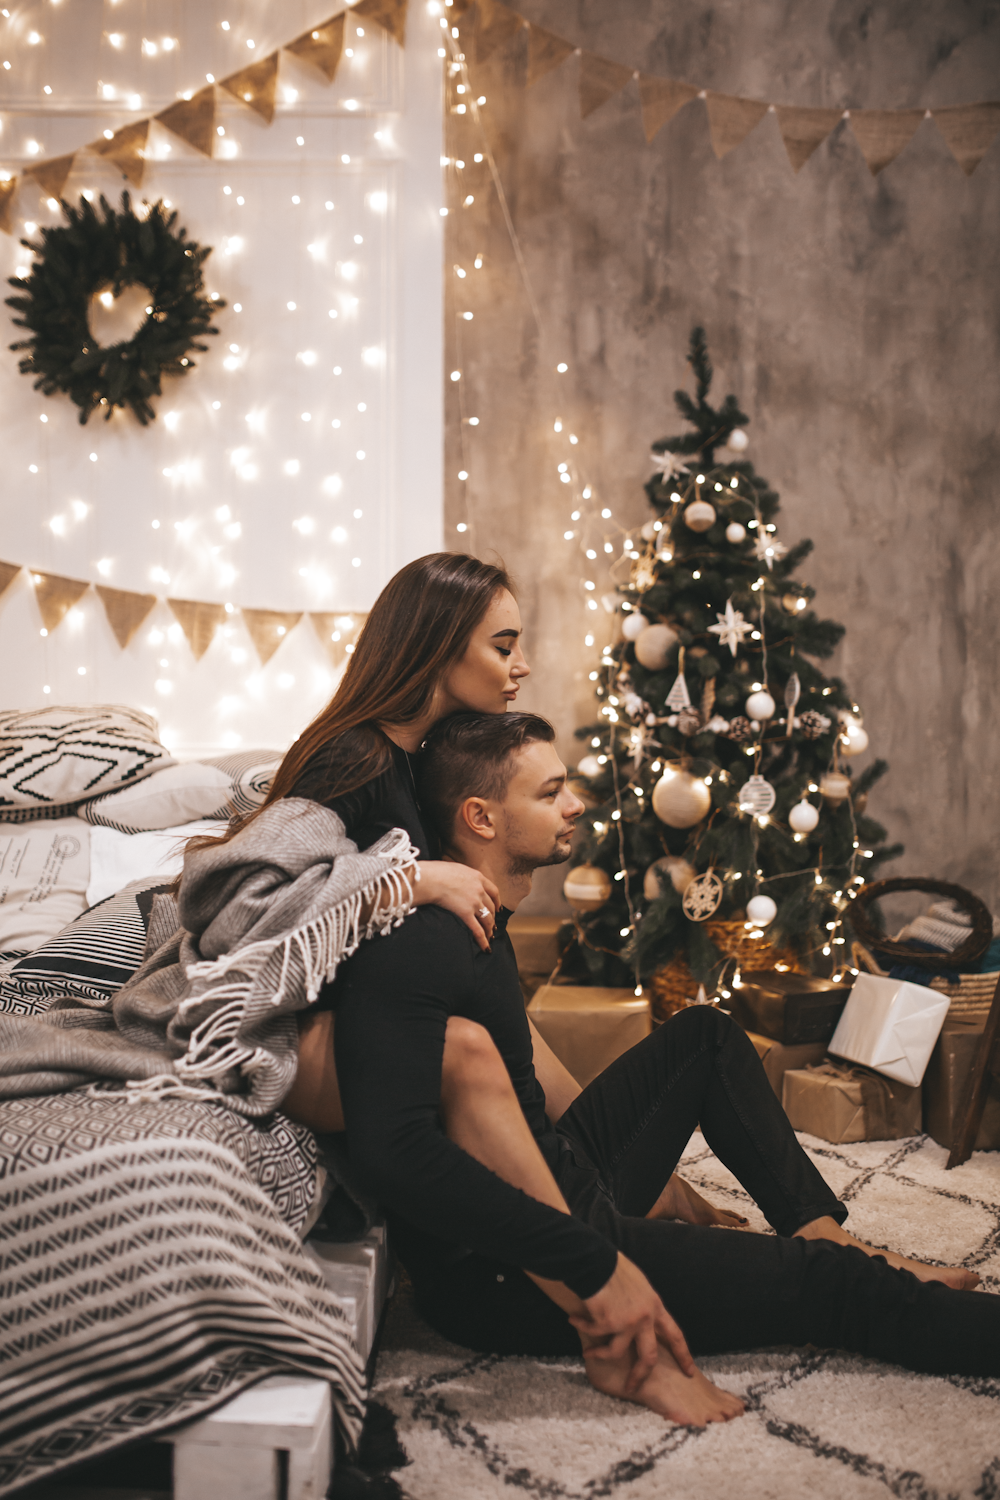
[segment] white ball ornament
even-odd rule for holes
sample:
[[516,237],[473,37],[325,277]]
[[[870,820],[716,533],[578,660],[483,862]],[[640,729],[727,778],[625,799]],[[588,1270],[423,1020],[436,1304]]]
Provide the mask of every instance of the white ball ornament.
[[788,817],[789,825],[794,832],[805,834],[815,830],[819,820],[819,810],[812,804],[804,799],[790,809]]
[[640,534],[645,541],[652,541],[656,533],[656,523],[651,520],[643,524]]
[[688,528],[698,533],[707,531],[715,522],[716,514],[714,507],[706,501],[696,500],[687,506],[684,512],[684,521]]
[[746,536],[746,529],[741,523],[733,521],[727,526],[725,535],[728,541],[734,545],[742,542]]
[[671,648],[677,643],[678,637],[675,631],[665,624],[652,624],[642,631],[635,640],[635,657],[642,666],[651,671],[661,671],[666,665]]
[[703,779],[684,771],[674,771],[668,769],[654,788],[652,794],[653,813],[664,823],[675,828],[692,828],[705,817],[711,806],[711,794]]
[[868,748],[869,740],[868,734],[860,724],[852,722],[843,727],[841,738],[840,753],[846,757],[851,757],[861,754]]
[[746,450],[748,446],[749,440],[748,436],[744,430],[737,428],[732,430],[727,441],[727,446],[734,451],[738,452],[742,452]]
[[574,909],[586,912],[595,911],[605,904],[611,894],[613,884],[606,872],[596,867],[584,864],[570,871],[565,880],[563,890],[566,900]]
[[770,693],[765,690],[761,690],[751,694],[746,701],[746,713],[752,719],[758,721],[765,721],[771,719],[774,715],[776,708],[775,702]]
[[649,623],[644,614],[639,611],[634,611],[624,616],[622,626],[622,634],[626,640],[633,641],[646,629]]
[[764,927],[770,924],[777,914],[777,906],[773,899],[765,895],[757,895],[748,902],[746,910],[748,919],[760,927]]
[[598,777],[602,772],[603,768],[595,755],[586,755],[579,762],[577,768],[578,772],[585,777],[592,780]]

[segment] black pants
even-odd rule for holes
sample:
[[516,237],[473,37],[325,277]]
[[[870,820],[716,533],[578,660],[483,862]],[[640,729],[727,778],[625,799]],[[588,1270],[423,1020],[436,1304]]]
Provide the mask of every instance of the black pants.
[[[556,1175],[572,1212],[598,1228],[642,1269],[678,1322],[696,1356],[779,1344],[832,1346],[931,1373],[1000,1375],[1000,1297],[926,1283],[854,1248],[790,1238],[800,1226],[826,1214],[843,1223],[847,1213],[803,1152],[744,1032],[717,1010],[701,1006],[682,1012],[614,1063],[582,1093],[558,1125],[567,1147]],[[445,1265],[411,1267],[418,1305],[430,1323],[451,1340],[484,1352],[532,1354],[580,1353],[579,1339],[565,1316],[521,1270],[476,1254]],[[645,1218],[678,1162],[694,1128],[699,1125],[715,1155],[733,1172],[776,1230],[776,1237]]]

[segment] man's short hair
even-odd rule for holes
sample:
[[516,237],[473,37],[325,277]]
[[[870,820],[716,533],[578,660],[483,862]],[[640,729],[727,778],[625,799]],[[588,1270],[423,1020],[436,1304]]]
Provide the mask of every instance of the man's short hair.
[[441,719],[429,732],[417,761],[416,774],[417,790],[422,810],[428,815],[443,843],[452,837],[458,808],[469,796],[502,803],[515,770],[515,754],[530,742],[553,742],[556,734],[551,724],[540,716],[525,712],[494,714],[462,712]]

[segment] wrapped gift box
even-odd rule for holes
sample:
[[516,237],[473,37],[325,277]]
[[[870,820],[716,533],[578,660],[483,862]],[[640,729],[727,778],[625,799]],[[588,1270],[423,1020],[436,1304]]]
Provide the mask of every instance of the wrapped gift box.
[[822,1062],[826,1056],[826,1045],[821,1042],[787,1046],[769,1037],[748,1031],[747,1035],[761,1059],[767,1077],[778,1098],[782,1098],[784,1075],[791,1069],[801,1069]]
[[[985,1018],[978,1021],[954,1020],[950,1015],[945,1022],[927,1068],[923,1083],[924,1111],[924,1130],[939,1144],[950,1150],[954,1143],[958,1113],[976,1049],[985,1028]],[[1000,1080],[995,1076],[989,1076],[982,1118],[973,1150],[1000,1150]],[[994,1055],[993,1069],[1000,1068],[1000,1057]]]
[[829,1045],[830,1052],[849,1061],[871,1068],[889,1078],[911,1086],[920,1084],[949,1007],[949,998],[924,986],[904,981],[862,973],[857,977]]
[[570,933],[573,927],[562,917],[514,915],[508,923],[507,930],[514,948],[523,993],[527,1004],[539,987],[547,982],[560,959],[560,930],[566,928]]
[[784,1078],[782,1104],[793,1128],[834,1143],[897,1139],[920,1134],[922,1126],[921,1087],[902,1084],[866,1068],[828,1062],[804,1069],[787,1071]]
[[630,988],[542,985],[528,1006],[528,1015],[544,1039],[581,1086],[585,1087],[619,1056],[650,1034],[652,1027],[649,998],[636,996]]
[[746,1030],[772,1039],[786,1046],[830,1041],[850,992],[850,986],[809,975],[774,970],[749,975],[732,993],[728,1006],[733,1016]]

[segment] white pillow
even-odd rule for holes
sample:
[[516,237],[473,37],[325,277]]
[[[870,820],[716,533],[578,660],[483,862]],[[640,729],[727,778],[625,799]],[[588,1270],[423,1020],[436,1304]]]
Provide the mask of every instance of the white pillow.
[[25,824],[0,823],[0,951],[30,951],[42,945],[85,911],[90,867],[90,829],[78,818],[70,817]]
[[155,831],[127,833],[99,826],[90,829],[90,881],[86,891],[86,906],[92,906],[117,892],[134,880],[155,876],[169,880],[181,872],[186,840],[202,833],[218,834],[225,831],[228,823],[202,820]]
[[82,800],[129,785],[161,767],[174,764],[173,758],[159,741],[156,720],[137,709],[113,706],[55,707],[23,712],[0,712],[0,818],[13,822],[54,816],[77,805]]
[[170,828],[194,819],[220,819],[250,812],[263,803],[282,755],[279,751],[261,750],[241,752],[211,760],[174,765],[156,772],[139,783],[93,800],[80,808],[80,814],[89,823],[128,832]]

